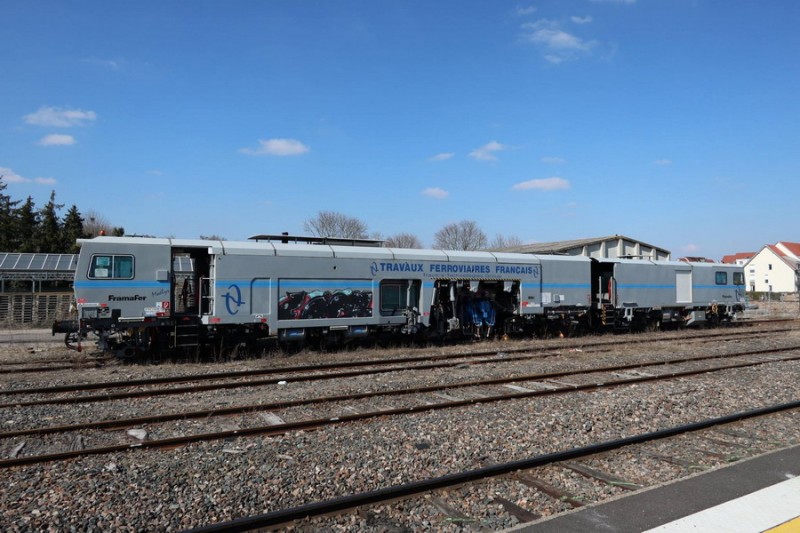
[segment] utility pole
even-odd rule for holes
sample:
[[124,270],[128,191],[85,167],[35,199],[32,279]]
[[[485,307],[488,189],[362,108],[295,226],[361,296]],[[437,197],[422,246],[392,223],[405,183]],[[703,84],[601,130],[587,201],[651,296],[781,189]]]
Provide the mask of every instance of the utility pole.
[[798,298],[798,312],[800,315],[800,263],[796,263],[795,276],[796,291]]

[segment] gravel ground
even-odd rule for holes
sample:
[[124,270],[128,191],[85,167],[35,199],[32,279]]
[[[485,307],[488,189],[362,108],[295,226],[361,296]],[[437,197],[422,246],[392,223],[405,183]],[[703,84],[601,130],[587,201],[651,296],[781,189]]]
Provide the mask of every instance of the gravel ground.
[[[597,391],[502,402],[331,426],[318,431],[202,443],[170,450],[143,450],[7,469],[4,473],[5,489],[0,497],[0,526],[5,531],[62,530],[177,530],[444,474],[659,429],[714,416],[800,398],[800,363],[795,360],[655,383],[645,383]],[[382,374],[356,378],[207,392],[198,394],[75,405],[2,409],[0,415],[3,430],[228,405],[245,405],[292,398],[400,388],[416,384],[450,383],[483,378],[662,358],[737,352],[762,347],[800,345],[800,331],[768,337],[704,343],[681,342],[623,346],[606,353],[579,351],[580,341],[531,341],[530,346],[561,347],[561,356],[480,365],[468,364],[444,370]],[[373,352],[362,351],[332,354],[304,354],[299,358],[255,360],[215,365],[113,365],[104,368],[0,377],[3,388],[153,376],[296,364],[310,360],[345,360],[408,353],[402,350]],[[627,461],[623,451],[588,464],[636,483],[647,483],[653,476],[678,477],[722,464],[737,454],[737,446],[752,447],[752,440],[719,433],[719,439],[733,444],[708,443],[707,451],[723,452],[721,458],[676,444],[651,443],[653,453],[689,458],[694,466],[673,465],[650,457]],[[493,493],[521,506],[550,514],[570,509],[568,504],[550,501],[520,482],[507,478],[492,481],[488,490],[465,487],[448,491],[441,501],[490,530],[515,524],[492,497]],[[362,516],[342,517],[327,524],[341,530],[402,530],[410,522],[415,530],[460,531],[472,525],[444,515],[429,498],[413,502],[362,511]],[[263,423],[263,413],[196,421],[188,420],[146,428],[151,438],[223,427],[236,428]],[[554,466],[537,473],[539,478],[566,491],[581,492],[591,501],[620,493],[620,487],[594,485],[575,472]],[[301,407],[276,413],[286,420],[397,404],[397,399],[385,398],[364,403]],[[75,436],[8,439],[0,444],[5,456],[24,439],[27,449],[63,449]],[[770,425],[775,442],[758,441],[765,451],[800,435],[800,414],[784,414],[785,435]],[[87,446],[131,438],[118,431],[80,432]],[[43,348],[34,355],[43,358],[65,353]],[[29,349],[15,346],[3,350],[3,359],[11,360],[13,349]]]

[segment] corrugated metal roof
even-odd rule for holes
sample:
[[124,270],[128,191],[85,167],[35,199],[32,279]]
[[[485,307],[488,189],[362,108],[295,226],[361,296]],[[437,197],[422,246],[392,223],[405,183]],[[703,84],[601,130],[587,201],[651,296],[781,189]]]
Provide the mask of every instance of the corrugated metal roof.
[[573,248],[585,246],[605,241],[612,241],[623,240],[639,244],[669,254],[668,250],[622,235],[611,235],[611,236],[588,238],[571,240],[529,244],[500,249],[503,251],[523,253],[560,253]]

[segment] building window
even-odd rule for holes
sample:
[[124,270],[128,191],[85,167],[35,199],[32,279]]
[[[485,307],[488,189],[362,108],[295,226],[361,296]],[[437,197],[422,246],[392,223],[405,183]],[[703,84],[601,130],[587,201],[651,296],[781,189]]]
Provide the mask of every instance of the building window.
[[768,266],[768,270],[772,270],[772,264],[769,264]]
[[133,279],[134,275],[134,258],[130,255],[93,255],[88,274],[89,279]]

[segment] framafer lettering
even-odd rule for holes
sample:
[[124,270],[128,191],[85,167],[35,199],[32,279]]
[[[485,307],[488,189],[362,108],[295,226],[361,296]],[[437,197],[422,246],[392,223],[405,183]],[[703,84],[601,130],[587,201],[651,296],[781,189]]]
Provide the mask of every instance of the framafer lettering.
[[109,301],[142,301],[146,300],[146,296],[142,296],[138,295],[126,296],[121,296],[109,295],[108,298]]

